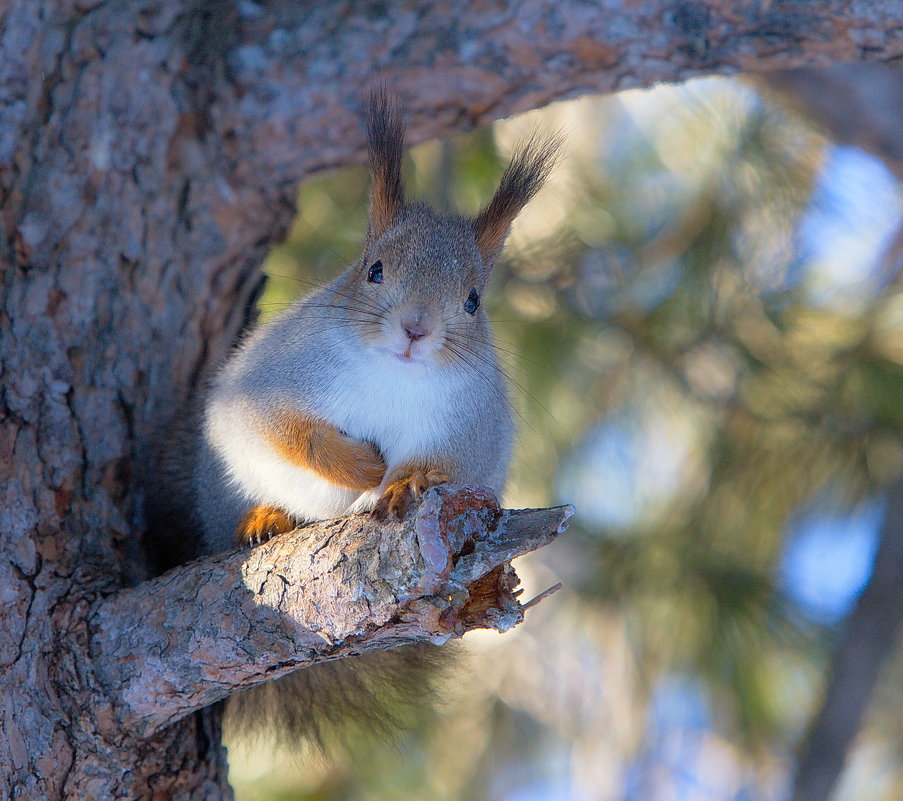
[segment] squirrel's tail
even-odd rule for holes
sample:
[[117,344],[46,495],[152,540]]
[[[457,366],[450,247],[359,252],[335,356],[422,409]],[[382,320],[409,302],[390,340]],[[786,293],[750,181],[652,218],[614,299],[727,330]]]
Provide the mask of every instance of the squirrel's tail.
[[232,696],[225,704],[224,727],[230,737],[269,740],[289,749],[312,747],[320,751],[349,750],[361,741],[394,739],[399,733],[428,726],[438,713],[439,688],[447,678],[448,669],[454,662],[447,646],[440,648],[424,643],[318,664]]

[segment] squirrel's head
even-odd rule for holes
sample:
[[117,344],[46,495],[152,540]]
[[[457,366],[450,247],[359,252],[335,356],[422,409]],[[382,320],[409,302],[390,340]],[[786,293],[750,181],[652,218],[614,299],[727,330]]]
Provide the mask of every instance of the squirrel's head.
[[404,362],[440,365],[477,359],[476,350],[488,346],[488,323],[481,302],[489,277],[515,217],[542,186],[554,164],[559,142],[555,139],[534,137],[520,148],[504,172],[494,196],[474,218],[440,214],[424,203],[406,203],[401,171],[404,148],[404,127],[399,109],[382,90],[371,94],[368,117],[369,162],[372,182],[368,229],[364,252],[343,290],[357,301],[351,304],[358,316],[358,328],[368,346]]

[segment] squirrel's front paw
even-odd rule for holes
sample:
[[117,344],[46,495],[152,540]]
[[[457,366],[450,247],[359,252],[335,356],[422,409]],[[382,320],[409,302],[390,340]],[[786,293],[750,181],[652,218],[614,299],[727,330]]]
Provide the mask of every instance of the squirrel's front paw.
[[404,518],[411,502],[424,494],[428,488],[451,482],[450,476],[439,470],[431,469],[426,471],[416,470],[404,477],[390,483],[372,511],[372,516],[379,520],[387,520],[393,513],[400,521]]
[[276,506],[260,505],[251,508],[245,514],[236,531],[236,538],[241,545],[253,546],[264,542],[278,534],[293,530],[296,526],[289,516]]

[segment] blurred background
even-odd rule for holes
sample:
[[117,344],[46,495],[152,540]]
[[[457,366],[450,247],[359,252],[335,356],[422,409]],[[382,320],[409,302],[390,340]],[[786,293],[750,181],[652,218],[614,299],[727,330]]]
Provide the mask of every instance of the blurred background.
[[[892,163],[853,145],[833,141],[772,86],[729,79],[705,79],[686,84],[563,103],[459,137],[415,147],[406,164],[410,194],[470,214],[489,198],[516,142],[536,128],[562,130],[566,137],[565,156],[547,187],[518,219],[486,300],[501,363],[509,378],[519,435],[505,506],[577,505],[568,536],[517,564],[528,597],[560,580],[566,588],[529,612],[525,624],[505,635],[471,634],[464,639],[467,654],[445,689],[440,717],[390,747],[364,743],[347,754],[306,759],[262,745],[231,744],[231,775],[239,801],[337,800],[620,801],[823,799],[882,801],[903,798],[903,662],[894,644],[903,601],[903,491],[898,483],[903,463],[903,294],[898,273],[903,248],[903,199]],[[355,167],[303,186],[292,234],[264,265],[271,277],[260,309],[266,317],[357,259],[366,225],[367,170]]]

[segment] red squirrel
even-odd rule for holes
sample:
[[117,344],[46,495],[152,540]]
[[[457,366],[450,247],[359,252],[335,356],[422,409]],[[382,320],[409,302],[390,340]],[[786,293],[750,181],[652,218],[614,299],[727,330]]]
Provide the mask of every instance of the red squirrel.
[[403,516],[410,502],[431,486],[447,482],[480,484],[500,493],[506,476],[514,431],[503,373],[498,367],[482,298],[513,219],[542,185],[555,159],[555,142],[533,138],[511,161],[493,198],[474,218],[440,214],[422,202],[406,202],[401,176],[405,134],[399,110],[381,91],[370,99],[367,127],[372,184],[367,235],[361,257],[327,286],[302,299],[252,333],[223,365],[205,401],[204,448],[193,475],[207,552],[231,547],[233,535],[252,544],[302,523],[368,510],[378,517]]
[[[424,203],[406,201],[401,172],[405,133],[399,109],[382,90],[370,97],[367,122],[371,191],[367,234],[361,257],[331,282],[250,333],[223,364],[206,395],[201,424],[174,460],[182,512],[170,510],[161,531],[180,527],[202,532],[202,552],[211,553],[234,547],[236,541],[252,545],[305,522],[367,511],[382,519],[404,516],[410,503],[431,486],[447,482],[479,484],[500,492],[505,482],[514,430],[504,377],[497,364],[482,297],[513,220],[540,188],[555,162],[557,141],[533,137],[511,160],[493,197],[474,218],[440,214]],[[431,646],[409,647],[311,667],[231,698],[226,717],[245,730],[248,723],[264,722],[283,736],[323,738],[322,721],[391,715],[393,703],[419,703],[428,672],[417,669]]]

